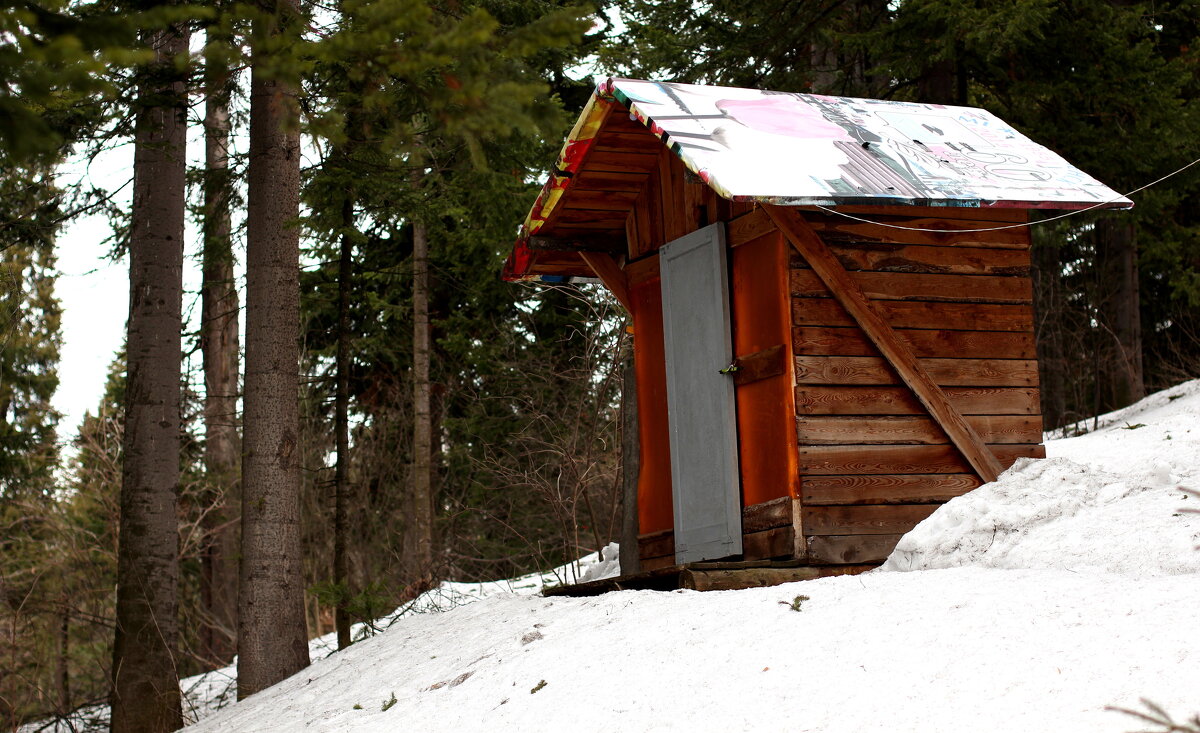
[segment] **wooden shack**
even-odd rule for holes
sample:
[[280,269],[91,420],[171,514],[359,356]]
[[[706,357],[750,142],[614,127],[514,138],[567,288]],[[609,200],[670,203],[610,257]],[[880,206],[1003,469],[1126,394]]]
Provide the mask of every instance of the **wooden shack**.
[[859,572],[882,562],[902,535],[944,502],[993,479],[1018,459],[1043,457],[1027,222],[1030,209],[1127,208],[1133,204],[981,109],[615,79],[602,83],[576,124],[522,231],[503,272],[507,280],[599,278],[632,315],[640,459],[636,483],[640,571],[718,561],[799,569],[779,579]]

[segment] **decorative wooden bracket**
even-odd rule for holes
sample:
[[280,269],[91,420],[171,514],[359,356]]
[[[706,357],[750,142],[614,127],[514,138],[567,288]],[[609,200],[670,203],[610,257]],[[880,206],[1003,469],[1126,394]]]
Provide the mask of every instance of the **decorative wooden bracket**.
[[780,231],[807,262],[915,395],[984,482],[994,481],[1004,469],[978,434],[965,420],[890,326],[870,304],[869,300],[814,230],[796,210],[767,204],[765,210]]
[[632,313],[631,300],[627,286],[627,281],[625,273],[612,256],[608,254],[589,252],[579,252],[580,256],[596,275],[628,312]]

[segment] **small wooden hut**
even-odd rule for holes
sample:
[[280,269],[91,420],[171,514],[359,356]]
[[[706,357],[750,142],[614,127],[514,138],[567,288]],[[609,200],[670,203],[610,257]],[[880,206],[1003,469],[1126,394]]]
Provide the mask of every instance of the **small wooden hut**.
[[570,135],[504,269],[507,280],[598,278],[629,311],[633,323],[640,463],[637,478],[638,553],[642,572],[714,561],[793,568],[779,580],[862,571],[883,561],[902,535],[944,502],[993,479],[1018,459],[1043,457],[1027,222],[1030,209],[1128,208],[1133,204],[985,111],[969,108],[616,79],[601,84]]

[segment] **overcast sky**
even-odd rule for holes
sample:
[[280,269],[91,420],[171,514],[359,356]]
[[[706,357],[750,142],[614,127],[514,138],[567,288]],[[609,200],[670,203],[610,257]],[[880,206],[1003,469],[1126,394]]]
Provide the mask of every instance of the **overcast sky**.
[[[62,324],[63,345],[60,357],[59,374],[60,384],[51,403],[62,415],[58,431],[60,441],[67,444],[75,436],[84,412],[95,411],[102,395],[108,368],[123,342],[128,312],[129,285],[127,258],[114,263],[109,257],[109,245],[102,244],[112,232],[104,216],[87,216],[71,222],[57,237],[58,275],[55,291],[63,309]],[[66,186],[82,179],[108,190],[116,190],[132,178],[132,144],[106,153],[86,170],[77,160],[60,171],[60,184]],[[195,333],[199,323],[199,290],[200,277],[198,229],[189,216],[185,237],[184,300],[185,332]],[[200,166],[204,153],[200,125],[192,124],[189,130],[188,157],[190,166]],[[125,211],[129,210],[132,185],[125,185],[115,203]],[[240,266],[244,253],[237,243],[235,249],[240,284],[243,274]],[[194,340],[185,337],[184,351],[194,345]],[[201,361],[196,353],[190,360],[197,369]],[[245,140],[234,140],[235,147],[240,148]],[[241,217],[235,213],[235,226]]]

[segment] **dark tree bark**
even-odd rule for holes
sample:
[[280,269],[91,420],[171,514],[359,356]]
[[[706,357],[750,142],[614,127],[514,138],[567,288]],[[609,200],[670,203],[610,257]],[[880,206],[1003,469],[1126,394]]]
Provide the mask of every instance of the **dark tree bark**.
[[1060,427],[1067,421],[1066,397],[1067,393],[1067,359],[1063,332],[1067,325],[1063,315],[1063,289],[1060,251],[1056,243],[1035,241],[1031,253],[1035,319],[1036,346],[1038,359],[1041,406],[1045,428],[1049,430]]
[[432,583],[433,545],[432,452],[432,430],[431,407],[428,247],[427,229],[423,222],[416,220],[413,224],[413,302],[414,336],[413,375],[414,392],[413,473],[413,528],[416,538],[416,555],[414,559],[420,585],[425,586]]
[[1144,398],[1146,394],[1144,386],[1138,274],[1137,240],[1133,221],[1128,216],[1122,217],[1108,216],[1097,221],[1096,233],[1109,295],[1106,319],[1110,326],[1115,344],[1115,355],[1107,372],[1113,409],[1125,406]]
[[134,190],[129,250],[130,291],[123,470],[121,495],[111,729],[115,731],[174,731],[182,726],[180,691],[175,663],[177,632],[178,536],[176,511],[180,471],[180,406],[183,240],[184,235],[186,99],[182,75],[174,71],[173,59],[188,52],[188,34],[183,27],[175,27],[151,34],[147,41],[155,53],[155,61],[140,89],[135,133]]
[[940,104],[954,104],[955,85],[954,80],[954,66],[952,62],[947,60],[938,60],[926,67],[923,74],[917,81],[918,93],[918,101],[925,103]]
[[[299,239],[295,221],[299,210],[299,135],[297,89],[290,82],[252,74],[247,225],[247,313],[245,370],[241,585],[239,595],[238,698],[247,697],[295,673],[309,664],[300,542],[298,438],[299,434]],[[275,7],[283,23],[299,13],[297,4],[284,0]],[[268,61],[262,48],[254,50],[252,65],[258,72]],[[275,24],[260,35],[277,34],[279,19]]]
[[[204,459],[210,502],[204,515],[205,542],[202,549],[201,596],[206,615],[200,637],[202,659],[215,668],[230,664],[236,653],[237,617],[237,511],[239,443],[236,409],[238,389],[239,346],[238,320],[239,300],[234,277],[229,195],[230,185],[228,150],[230,133],[228,68],[211,53],[206,62],[205,76],[207,91],[205,120],[206,170],[204,185],[204,238],[202,270],[202,316],[200,336],[206,389],[204,407],[205,441]],[[230,40],[209,30],[209,43],[221,43]]]
[[834,4],[833,12],[825,19],[831,30],[823,40],[813,43],[808,51],[812,82],[811,92],[821,94],[836,94],[875,97],[887,88],[890,78],[873,71],[867,49],[863,47],[848,48],[839,36],[869,31],[876,28],[881,17],[885,15],[887,4],[881,0],[852,0]]
[[342,591],[335,612],[335,623],[339,651],[351,645],[351,622],[347,607],[347,601],[350,594],[350,577],[347,548],[350,530],[348,505],[350,500],[349,473],[349,351],[350,331],[349,314],[352,267],[352,253],[353,243],[350,230],[354,223],[353,197],[348,195],[343,202],[338,279],[338,307],[336,361],[335,414],[336,441],[334,543],[334,582],[340,584]]

